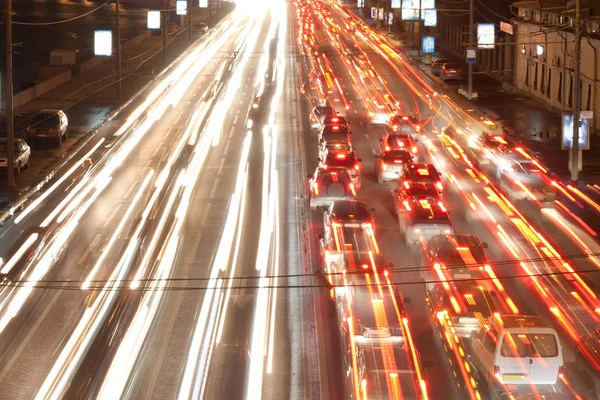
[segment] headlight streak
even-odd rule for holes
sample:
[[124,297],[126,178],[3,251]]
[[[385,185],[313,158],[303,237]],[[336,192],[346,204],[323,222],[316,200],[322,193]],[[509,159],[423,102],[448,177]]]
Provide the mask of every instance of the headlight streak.
[[[217,279],[221,270],[221,264],[229,262],[233,238],[224,231],[211,267],[211,271],[201,308],[197,318],[187,360],[177,398],[183,400],[190,399],[193,392],[198,392],[197,385],[204,386],[197,382],[197,377],[204,379],[206,375],[204,370],[207,366],[209,359],[202,360],[202,368],[199,364],[203,343],[207,342],[206,337],[210,332],[208,328],[209,322],[209,314],[213,300]],[[237,174],[236,189],[232,197],[228,212],[227,221],[233,219],[241,223],[239,218],[241,203],[241,194],[246,183],[246,172],[250,147],[253,133],[249,131],[244,141]],[[209,143],[213,140],[207,137],[206,143],[200,144],[195,149],[199,148],[206,153],[210,147]],[[229,229],[226,221],[225,229]]]
[[17,251],[8,261],[3,267],[0,273],[4,274],[8,274],[16,264],[38,238],[38,233],[34,233],[28,237],[28,238],[21,246]]

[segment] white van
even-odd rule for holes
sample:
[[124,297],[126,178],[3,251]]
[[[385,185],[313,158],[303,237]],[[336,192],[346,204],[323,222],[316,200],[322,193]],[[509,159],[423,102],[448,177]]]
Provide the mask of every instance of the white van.
[[540,393],[547,392],[560,392],[561,385],[560,378],[563,366],[563,358],[562,349],[557,332],[542,317],[521,315],[496,315],[487,320],[485,326],[479,331],[473,331],[471,335],[472,359],[474,365],[481,378],[487,381],[490,391],[515,394],[521,392],[529,392],[534,390]]

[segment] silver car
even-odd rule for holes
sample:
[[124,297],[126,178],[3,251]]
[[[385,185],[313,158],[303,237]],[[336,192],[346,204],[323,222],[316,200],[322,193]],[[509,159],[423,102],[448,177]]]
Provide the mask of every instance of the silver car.
[[319,166],[313,175],[309,174],[309,185],[310,209],[315,210],[320,207],[328,207],[333,201],[338,200],[354,199],[357,191],[347,169],[340,167],[329,167]]
[[[14,155],[15,159],[14,164],[15,173],[18,174],[20,173],[22,168],[28,168],[30,163],[30,157],[31,153],[30,148],[24,140],[16,138],[14,141]],[[5,137],[0,140],[0,168],[4,169],[8,167],[7,140]]]

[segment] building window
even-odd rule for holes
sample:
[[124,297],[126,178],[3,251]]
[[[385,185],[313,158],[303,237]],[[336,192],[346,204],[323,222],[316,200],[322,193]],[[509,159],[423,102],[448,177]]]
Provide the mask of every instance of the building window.
[[553,71],[549,68],[548,69],[548,75],[546,91],[547,98],[551,98],[551,90],[552,76],[551,72]]
[[536,61],[534,64],[534,79],[533,86],[534,90],[537,90],[538,86],[538,64]]
[[563,81],[563,72],[559,72],[558,91],[557,97],[557,101],[560,103],[562,103],[562,99]]
[[528,59],[526,59],[526,67],[525,84],[527,86],[529,86],[529,77],[530,73],[529,66],[530,63]]
[[573,77],[571,74],[569,77],[569,84],[568,101],[567,103],[568,107],[572,107],[573,105]]
[[591,89],[591,85],[588,85],[587,97],[586,106],[586,110],[591,110],[591,100],[592,94]]
[[542,64],[541,78],[540,83],[540,91],[543,95],[545,92],[545,88],[546,70],[546,65],[544,64]]

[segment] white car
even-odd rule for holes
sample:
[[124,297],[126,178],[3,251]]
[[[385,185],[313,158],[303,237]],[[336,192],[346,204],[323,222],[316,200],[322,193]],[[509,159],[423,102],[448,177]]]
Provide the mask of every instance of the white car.
[[510,390],[509,394],[518,398],[520,393],[530,393],[534,391],[538,393],[560,391],[561,382],[559,378],[562,373],[563,365],[563,357],[562,348],[557,332],[551,327],[549,323],[540,317],[523,315],[497,315],[488,319],[484,327],[478,331],[473,331],[471,335],[472,359],[475,367],[481,378],[487,382],[490,390],[502,394]]
[[[24,140],[15,137],[14,142],[14,155],[15,159],[14,164],[15,173],[18,174],[21,172],[22,168],[28,168],[30,163],[30,157],[31,153],[30,148]],[[5,138],[0,139],[0,168],[7,168],[8,166],[7,141],[6,137]]]

